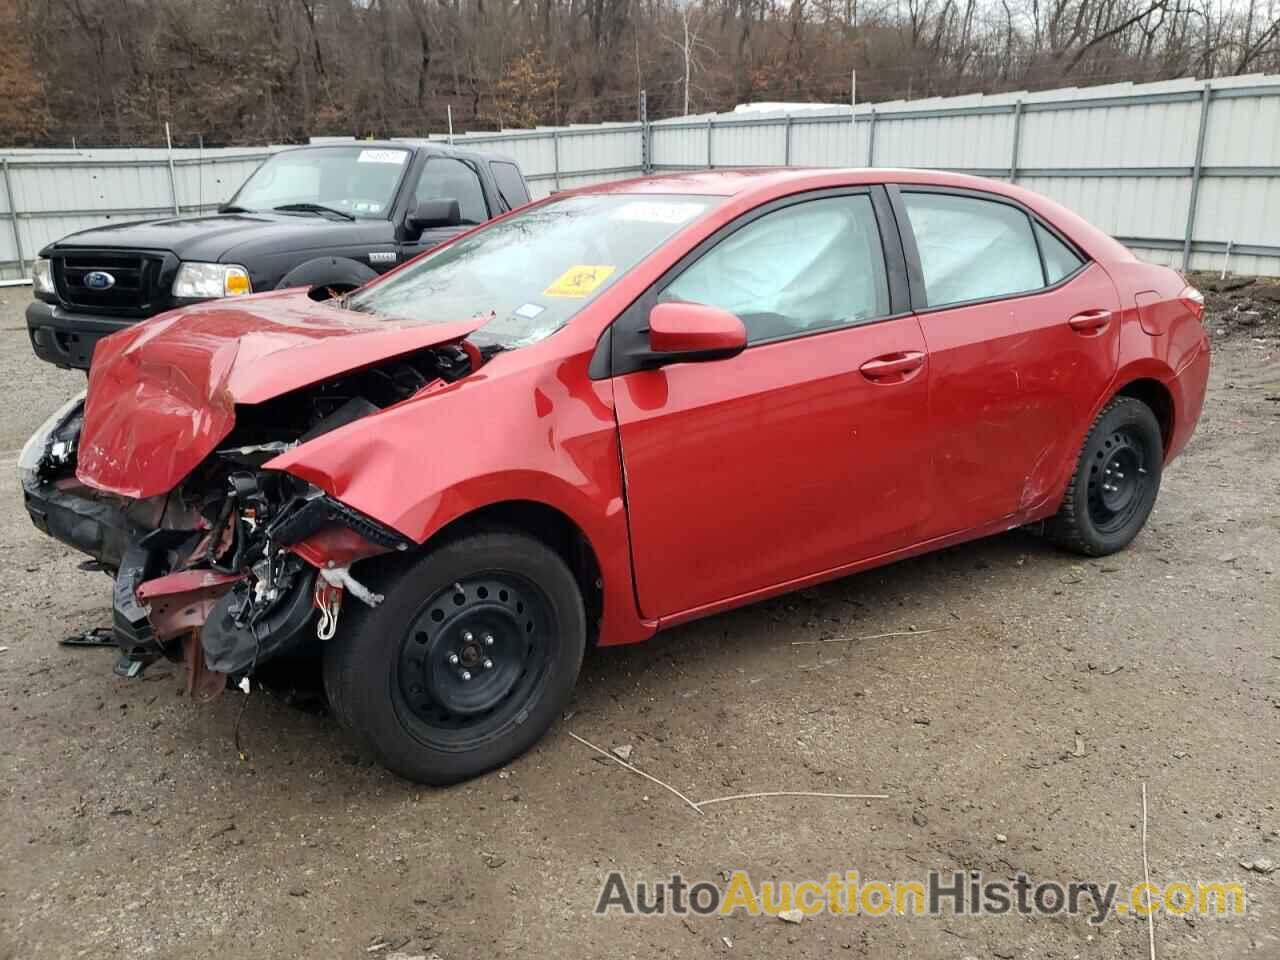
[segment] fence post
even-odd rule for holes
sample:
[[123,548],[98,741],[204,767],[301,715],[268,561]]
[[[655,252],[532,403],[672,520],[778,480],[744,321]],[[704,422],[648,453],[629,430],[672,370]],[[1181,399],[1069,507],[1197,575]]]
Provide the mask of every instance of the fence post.
[[1211,93],[1209,83],[1206,79],[1202,89],[1201,110],[1194,162],[1191,177],[1191,186],[1182,253],[1182,269],[1184,273],[1188,270],[1195,223],[1202,166]]
[[639,98],[639,116],[641,131],[641,174],[648,175],[651,171],[651,154],[650,131],[647,113],[647,91],[641,88]]
[[1009,180],[1011,184],[1016,183],[1019,160],[1020,139],[1022,118],[1022,102],[1019,98],[1014,104],[1012,144],[1009,171]]
[[18,217],[11,182],[9,161],[7,157],[0,159],[3,171],[3,181],[14,243],[21,275],[25,276],[27,271],[21,239]]
[[708,116],[706,127],[707,136],[706,143],[706,166],[708,170],[713,168],[712,140],[713,132],[713,121],[711,116]]
[[867,167],[875,167],[875,142],[876,120],[876,111],[873,106],[870,113],[867,154]]
[[167,160],[169,181],[173,210],[175,216],[180,214],[173,152],[170,129],[170,124],[166,121],[165,129],[167,148]]
[[558,192],[561,188],[561,172],[560,161],[559,138],[559,129],[552,130],[553,152],[554,176],[554,190]]
[[792,116],[788,112],[786,119],[784,130],[784,166],[791,166],[792,147],[791,138]]

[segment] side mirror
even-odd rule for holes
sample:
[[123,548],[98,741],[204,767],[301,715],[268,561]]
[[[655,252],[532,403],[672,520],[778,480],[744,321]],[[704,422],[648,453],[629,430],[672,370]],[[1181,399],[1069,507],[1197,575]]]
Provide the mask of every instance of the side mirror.
[[741,320],[732,313],[713,306],[684,302],[659,303],[649,313],[649,346],[657,363],[701,361],[727,358],[741,352],[747,345],[747,332]]
[[410,212],[406,219],[406,226],[410,231],[420,234],[423,230],[434,227],[455,226],[461,224],[460,205],[456,199],[441,198],[421,201],[414,210]]

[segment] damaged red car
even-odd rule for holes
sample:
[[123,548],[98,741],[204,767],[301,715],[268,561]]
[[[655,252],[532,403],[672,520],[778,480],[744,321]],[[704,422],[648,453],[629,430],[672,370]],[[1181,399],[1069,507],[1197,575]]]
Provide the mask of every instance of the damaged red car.
[[38,528],[85,553],[114,577],[113,628],[126,673],[163,658],[186,661],[193,688],[214,692],[283,656],[318,655],[333,713],[393,771],[426,784],[459,781],[504,763],[534,744],[566,706],[587,646],[635,643],[666,627],[866,568],[1026,524],[1090,557],[1118,551],[1139,533],[1156,499],[1163,467],[1185,447],[1201,411],[1209,365],[1201,296],[1171,269],[1139,262],[1121,245],[1059,205],[1013,185],[920,170],[762,170],[693,173],[602,185],[551,197],[468,232],[340,300],[303,288],[190,306],[104,339],[94,358],[86,397],[55,413],[20,456],[26,507]]

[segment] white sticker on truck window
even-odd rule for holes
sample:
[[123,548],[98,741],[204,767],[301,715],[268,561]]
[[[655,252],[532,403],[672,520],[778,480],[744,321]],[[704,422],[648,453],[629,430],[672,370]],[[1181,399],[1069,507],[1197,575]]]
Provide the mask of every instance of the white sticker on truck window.
[[704,204],[692,202],[634,201],[620,206],[609,215],[612,221],[655,223],[673,225],[678,225],[689,221],[703,211]]
[[403,165],[407,156],[406,151],[393,150],[365,149],[358,155],[358,162],[365,163],[384,163],[396,165]]

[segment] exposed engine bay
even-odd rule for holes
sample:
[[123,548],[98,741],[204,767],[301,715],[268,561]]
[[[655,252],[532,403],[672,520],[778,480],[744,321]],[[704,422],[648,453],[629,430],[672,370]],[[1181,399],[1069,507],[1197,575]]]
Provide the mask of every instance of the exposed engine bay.
[[474,345],[464,341],[429,347],[251,405],[236,405],[232,432],[172,489],[161,495],[133,499],[96,489],[76,476],[77,458],[86,411],[82,397],[64,406],[31,438],[19,461],[27,509],[38,528],[91,556],[90,564],[114,577],[112,631],[121,652],[116,672],[132,676],[160,658],[186,662],[190,691],[210,695],[225,689],[227,677],[247,676],[272,658],[304,651],[311,640],[333,636],[345,595],[373,607],[382,599],[351,574],[351,564],[380,554],[410,549],[412,541],[291,474],[264,466],[276,456],[417,395],[453,383],[477,369],[486,359]]

